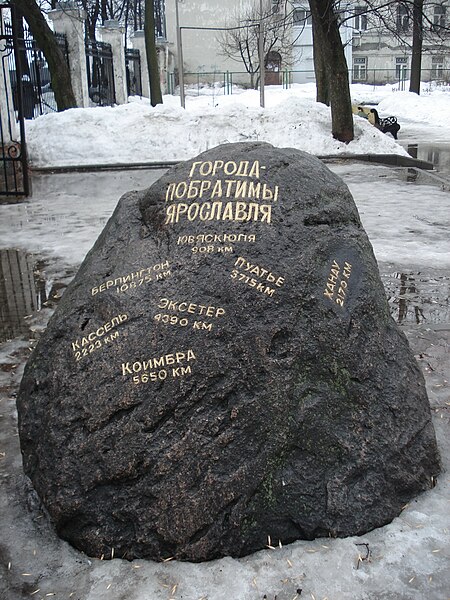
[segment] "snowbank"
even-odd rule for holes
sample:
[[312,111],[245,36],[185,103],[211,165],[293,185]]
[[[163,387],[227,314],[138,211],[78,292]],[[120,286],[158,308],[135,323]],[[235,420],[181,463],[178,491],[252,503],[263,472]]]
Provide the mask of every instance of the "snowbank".
[[[390,136],[382,134],[363,119],[355,116],[355,140],[346,145],[332,138],[330,109],[314,100],[315,91],[312,84],[294,86],[287,90],[280,87],[269,87],[266,94],[266,108],[259,107],[259,92],[250,90],[228,96],[218,96],[215,90],[210,95],[188,96],[185,110],[180,107],[178,97],[165,96],[163,105],[152,108],[147,100],[136,99],[128,104],[114,107],[101,107],[69,110],[62,113],[48,114],[27,123],[28,148],[31,162],[34,167],[149,162],[188,159],[209,148],[223,143],[243,141],[267,141],[277,146],[293,147],[318,155],[348,153],[407,154]],[[364,96],[367,100],[370,94],[368,89]]]
[[378,108],[381,116],[386,116],[387,113],[392,114],[421,123],[426,123],[439,126],[450,129],[450,91],[441,91],[437,90],[429,95],[418,95],[414,93],[406,92],[400,92],[384,97],[379,104]]

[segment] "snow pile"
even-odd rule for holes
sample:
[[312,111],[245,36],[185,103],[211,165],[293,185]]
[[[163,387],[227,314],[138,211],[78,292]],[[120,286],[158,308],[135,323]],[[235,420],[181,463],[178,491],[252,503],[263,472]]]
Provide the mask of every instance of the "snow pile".
[[207,149],[224,143],[244,141],[267,141],[277,146],[298,148],[316,155],[331,155],[344,153],[359,154],[370,153],[407,155],[405,151],[389,136],[383,135],[364,119],[355,116],[355,140],[346,145],[332,138],[330,109],[314,100],[314,84],[295,85],[289,91],[279,87],[269,87],[266,94],[266,108],[259,107],[259,91],[251,90],[229,96],[205,95],[187,98],[186,109],[180,107],[178,97],[165,96],[163,105],[152,108],[147,99],[136,99],[128,104],[114,107],[74,109],[59,113],[45,115],[27,123],[28,150],[33,167],[152,162],[188,159]]
[[381,116],[387,116],[388,113],[421,123],[427,123],[450,129],[450,92],[436,90],[432,94],[423,96],[408,92],[400,92],[385,97],[380,103],[378,107]]

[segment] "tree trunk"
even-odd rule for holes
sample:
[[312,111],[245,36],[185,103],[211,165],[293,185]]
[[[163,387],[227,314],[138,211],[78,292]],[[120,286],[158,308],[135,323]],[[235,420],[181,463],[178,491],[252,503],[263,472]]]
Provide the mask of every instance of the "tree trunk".
[[154,0],[145,0],[145,11],[144,30],[146,50],[150,87],[151,105],[155,106],[163,103],[161,91],[159,69],[157,54],[156,50],[155,35],[154,4]]
[[21,10],[16,5],[16,10],[12,12],[12,18],[15,29],[17,33],[18,43],[18,55],[20,63],[20,69],[23,77],[25,75],[29,76],[31,81],[30,66],[28,60],[26,48],[25,43],[25,32],[23,20],[24,16]]
[[409,91],[420,95],[421,64],[422,58],[423,30],[423,0],[414,0],[413,11],[413,37],[412,52],[411,67],[410,86]]
[[329,84],[328,85],[332,119],[332,134],[334,138],[347,143],[354,139],[353,118],[351,107],[351,100],[348,73],[344,50],[340,36],[337,16],[334,11],[333,5],[330,0],[308,0],[314,25],[315,43],[320,45],[323,61]]
[[106,0],[101,0],[101,17],[102,25],[104,25],[105,21],[108,20],[108,13]]
[[38,6],[34,0],[14,0],[14,3],[24,15],[32,32],[37,44],[42,51],[47,61],[51,78],[51,84],[59,112],[77,106],[72,87],[69,68],[62,51],[58,45],[54,35]]
[[315,32],[314,20],[312,24],[313,42],[313,55],[316,84],[316,101],[324,104],[328,106],[330,105],[329,90],[329,84],[326,67],[321,49],[320,43],[317,41],[319,36]]

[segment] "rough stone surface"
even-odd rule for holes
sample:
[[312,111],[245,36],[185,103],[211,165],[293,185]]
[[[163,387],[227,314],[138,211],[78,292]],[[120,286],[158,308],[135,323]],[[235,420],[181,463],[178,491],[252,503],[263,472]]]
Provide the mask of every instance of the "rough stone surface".
[[318,160],[300,151],[256,143],[220,146],[172,169],[148,190],[124,196],[63,298],[27,365],[18,398],[19,425],[24,467],[61,536],[90,555],[184,559],[198,561],[226,555],[239,556],[281,541],[360,534],[389,522],[414,495],[429,487],[440,466],[423,379],[405,338],[391,318],[373,252],[347,187]]

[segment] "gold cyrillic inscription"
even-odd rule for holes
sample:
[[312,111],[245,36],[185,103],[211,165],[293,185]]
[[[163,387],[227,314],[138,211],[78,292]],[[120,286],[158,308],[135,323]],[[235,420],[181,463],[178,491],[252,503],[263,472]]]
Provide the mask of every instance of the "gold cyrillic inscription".
[[116,316],[96,329],[77,339],[71,343],[72,350],[74,354],[76,361],[78,361],[104,346],[116,340],[119,336],[119,332],[117,331],[110,332],[128,319],[128,314],[122,314]]
[[191,366],[184,364],[197,359],[193,350],[189,350],[166,354],[158,357],[154,357],[146,360],[137,360],[133,362],[126,362],[121,364],[121,370],[124,377],[131,375],[133,384],[137,384],[161,381],[170,378],[182,377],[192,373]]
[[[253,288],[257,291],[269,296],[272,297],[278,288],[278,289],[284,285],[285,279],[286,278],[273,274],[270,270],[250,262],[243,257],[238,257],[235,261],[234,266],[238,268],[232,269],[231,278],[242,282]],[[267,285],[269,282],[271,286]]]
[[342,266],[334,259],[332,264],[330,270],[323,294],[330,300],[343,308],[347,297],[349,286],[349,282],[352,272],[352,264],[346,261],[345,260]]
[[123,276],[116,277],[115,279],[110,279],[91,289],[91,294],[94,295],[105,291],[115,286],[117,294],[118,293],[124,292],[130,289],[138,287],[156,280],[165,279],[171,275],[169,261],[165,261]]
[[[167,186],[165,198],[166,202],[170,202],[166,209],[166,224],[178,223],[182,220],[195,221],[233,221],[240,222],[257,221],[268,224],[272,223],[272,204],[278,202],[279,192],[279,186],[270,187],[267,183],[257,181],[260,177],[260,172],[266,168],[260,165],[259,161],[197,161],[193,162],[187,181],[172,182]],[[209,176],[213,179],[203,179]]]
[[197,314],[204,317],[212,317],[217,318],[223,316],[225,313],[225,309],[221,307],[217,307],[209,305],[204,305],[196,303],[185,301],[172,300],[167,298],[161,298],[158,304],[158,308],[176,312],[185,312],[191,314]]

